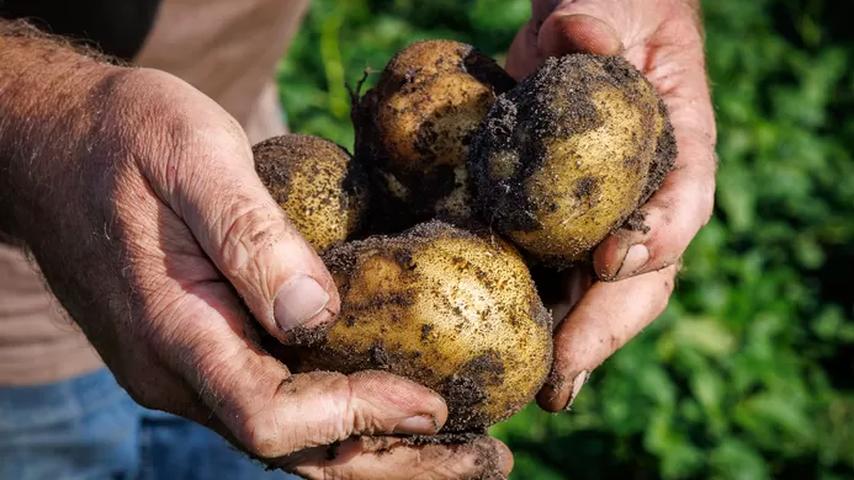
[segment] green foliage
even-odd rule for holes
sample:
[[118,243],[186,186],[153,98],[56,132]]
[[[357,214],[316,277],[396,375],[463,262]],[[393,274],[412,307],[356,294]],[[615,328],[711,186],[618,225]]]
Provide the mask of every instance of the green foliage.
[[[705,3],[708,61],[719,127],[717,214],[690,247],[674,299],[663,317],[595,372],[570,413],[549,415],[533,406],[493,429],[516,453],[515,478],[809,478],[838,479],[854,477],[854,305],[850,280],[854,257],[854,122],[848,113],[854,110],[854,47],[843,4],[832,0],[710,0]],[[349,96],[343,82],[355,85],[364,69],[380,70],[393,53],[416,38],[452,38],[470,42],[499,58],[530,13],[527,0],[444,0],[425,2],[410,0],[317,0],[279,73],[283,101],[294,130],[325,136],[349,147],[353,139],[348,117]]]

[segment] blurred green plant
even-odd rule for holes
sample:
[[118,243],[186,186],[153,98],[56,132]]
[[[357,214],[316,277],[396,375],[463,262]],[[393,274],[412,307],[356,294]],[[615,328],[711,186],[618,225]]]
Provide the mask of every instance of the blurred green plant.
[[[709,69],[719,126],[717,214],[690,247],[674,298],[660,319],[596,371],[569,414],[549,415],[532,406],[491,430],[516,452],[515,478],[722,478],[731,479],[791,478],[854,479],[854,293],[850,281],[854,264],[854,126],[854,44],[844,3],[831,0],[708,0],[704,4]],[[354,85],[365,70],[377,73],[398,49],[419,38],[451,38],[470,42],[499,59],[531,11],[527,0],[347,0],[316,0],[278,75],[282,99],[293,130],[324,136],[350,148],[353,142],[345,83]]]

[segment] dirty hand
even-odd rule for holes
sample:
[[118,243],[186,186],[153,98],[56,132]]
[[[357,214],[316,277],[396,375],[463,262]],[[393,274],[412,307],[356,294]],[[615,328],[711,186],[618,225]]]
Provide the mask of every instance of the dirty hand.
[[[145,406],[170,411],[212,427],[264,461],[311,478],[453,478],[482,475],[487,468],[509,470],[511,458],[504,445],[485,437],[462,446],[407,446],[395,437],[358,437],[396,433],[431,434],[447,419],[447,407],[439,395],[407,380],[382,372],[294,374],[258,346],[256,324],[284,343],[292,341],[295,329],[319,328],[333,321],[341,303],[331,278],[320,259],[290,224],[255,174],[250,146],[239,125],[219,106],[186,83],[161,71],[105,66],[61,45],[20,31],[4,36],[0,27],[0,185],[0,233],[31,250],[52,289],[132,397]],[[334,456],[326,446],[338,442]]]
[[680,257],[691,240],[710,217],[713,205],[716,163],[714,153],[716,134],[706,75],[698,1],[691,0],[533,0],[533,19],[519,31],[511,47],[507,62],[507,70],[519,80],[533,71],[548,57],[577,52],[623,56],[645,74],[667,104],[679,151],[675,169],[666,178],[659,191],[642,207],[646,229],[619,229],[600,244],[593,253],[594,278],[583,269],[570,270],[562,293],[563,301],[554,309],[557,320],[563,319],[555,332],[555,360],[549,381],[537,397],[542,408],[555,411],[569,407],[591,371],[664,311],[672,291]]

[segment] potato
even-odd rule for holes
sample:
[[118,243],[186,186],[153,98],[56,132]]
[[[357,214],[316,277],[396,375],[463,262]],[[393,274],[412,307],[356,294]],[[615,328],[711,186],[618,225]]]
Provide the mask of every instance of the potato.
[[466,219],[470,216],[466,162],[470,137],[488,111],[498,94],[512,87],[515,82],[493,60],[465,44],[444,39],[416,43],[399,52],[387,65],[376,87],[368,92],[355,106],[353,116],[356,133],[356,156],[374,167],[376,182],[392,201],[388,206],[393,218],[403,215],[403,224],[409,226],[415,220],[424,220],[436,216],[456,220]]
[[334,245],[342,243],[358,230],[364,220],[368,203],[368,188],[366,175],[343,149],[332,143],[320,138],[302,135],[285,135],[266,140],[253,146],[256,170],[270,193],[283,209],[296,228],[317,251],[322,252]]
[[499,97],[475,136],[468,167],[476,186],[478,207],[491,224],[536,259],[549,266],[563,267],[578,261],[612,231],[621,226],[658,187],[664,176],[672,167],[676,153],[672,130],[664,105],[643,75],[622,58],[577,54],[548,60],[540,70],[513,89]]
[[324,257],[337,285],[342,299],[341,314],[322,341],[300,353],[302,370],[333,370],[347,373],[368,369],[380,369],[404,376],[429,387],[443,395],[449,407],[449,418],[442,432],[480,431],[514,413],[531,400],[544,381],[551,365],[551,319],[539,298],[525,264],[512,246],[496,238],[482,237],[440,222],[419,225],[403,235],[389,237],[379,236],[333,248]]

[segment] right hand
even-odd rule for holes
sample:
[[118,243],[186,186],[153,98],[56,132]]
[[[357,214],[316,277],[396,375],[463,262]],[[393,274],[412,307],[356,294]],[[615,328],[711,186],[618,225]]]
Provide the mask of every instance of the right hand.
[[91,76],[72,107],[40,97],[22,111],[44,112],[18,132],[30,142],[10,170],[23,194],[15,206],[15,233],[31,249],[56,296],[79,324],[122,385],[142,405],[175,413],[212,427],[264,461],[311,478],[455,478],[507,473],[513,461],[505,446],[486,437],[458,446],[408,446],[389,434],[435,434],[448,416],[443,398],[425,387],[384,372],[294,374],[259,346],[254,321],[285,344],[293,340],[294,328],[323,328],[333,321],[340,302],[332,280],[318,256],[294,229],[255,175],[250,146],[238,124],[210,99],[177,78],[158,71],[104,66]]
[[707,83],[698,0],[532,0],[532,20],[519,31],[508,54],[508,72],[520,79],[531,73],[549,57],[581,52],[603,55],[621,55],[641,71],[656,89],[667,106],[678,148],[675,169],[668,173],[660,188],[639,210],[643,215],[644,228],[619,228],[597,246],[592,256],[597,282],[587,268],[567,269],[563,285],[557,284],[563,295],[553,309],[557,323],[554,336],[554,364],[549,380],[538,396],[539,404],[548,411],[560,411],[570,406],[592,371],[659,316],[666,306],[674,288],[680,258],[692,239],[712,215],[714,201],[716,158],[714,152],[716,133],[713,110]]

